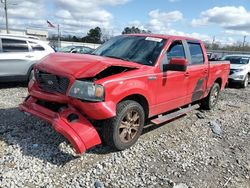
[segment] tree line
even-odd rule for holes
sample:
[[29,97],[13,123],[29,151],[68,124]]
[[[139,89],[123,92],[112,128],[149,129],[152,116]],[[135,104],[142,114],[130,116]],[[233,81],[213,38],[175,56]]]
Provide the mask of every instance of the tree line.
[[[92,43],[101,44],[105,42],[111,38],[113,34],[105,33],[100,27],[96,27],[91,29],[90,29],[87,34],[87,35],[82,37],[69,35],[65,36],[60,36],[60,39],[64,41],[79,42],[88,43]],[[242,42],[238,42],[232,45],[221,45],[220,43],[212,42],[214,43],[207,42],[205,41],[206,48],[209,50],[216,50],[235,51],[250,51],[250,47],[249,43],[243,44]],[[149,30],[144,30],[134,26],[130,27],[125,27],[121,34],[125,34],[144,33],[151,33],[151,31]],[[57,41],[58,37],[57,35],[53,35],[48,39],[51,41]]]
[[214,42],[214,43],[205,42],[205,45],[208,50],[216,50],[231,51],[249,51],[250,53],[250,47],[249,43],[247,43],[243,45],[243,43],[239,41],[231,45],[222,45],[219,43]]
[[[103,43],[108,40],[113,36],[111,35],[103,32],[100,27],[95,27],[97,28],[93,28],[88,31],[87,35],[82,37],[69,35],[60,36],[60,40],[67,41],[75,42],[94,43],[99,44]],[[132,26],[133,27],[125,27],[123,31],[122,30],[122,34],[126,34],[141,33],[151,33],[151,31],[147,30],[142,30],[136,27]],[[58,36],[57,35],[53,35],[48,39],[51,41],[56,41],[58,40]]]

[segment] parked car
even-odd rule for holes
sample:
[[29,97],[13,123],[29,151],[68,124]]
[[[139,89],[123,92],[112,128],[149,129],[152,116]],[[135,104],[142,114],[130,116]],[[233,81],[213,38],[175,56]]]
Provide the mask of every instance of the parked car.
[[118,150],[123,150],[135,144],[142,132],[145,121],[149,120],[156,124],[161,124],[171,119],[178,117],[199,106],[205,109],[211,109],[216,105],[220,91],[224,89],[228,79],[229,69],[229,62],[208,62],[205,46],[202,41],[186,37],[145,34],[135,34],[118,36],[108,41],[97,49],[92,55],[86,55],[55,53],[48,56],[40,63],[35,66],[35,79],[29,83],[29,95],[20,106],[20,110],[38,117],[51,123],[55,130],[62,134],[71,142],[77,153],[81,153],[90,148],[103,142]]
[[0,35],[0,82],[17,81],[28,81],[32,77],[34,64],[47,55],[54,52],[52,48],[44,42],[37,39],[37,38],[30,36],[24,36],[4,35]]
[[223,54],[221,53],[209,52],[207,53],[209,61],[218,61],[222,59],[223,58]]
[[225,60],[231,61],[230,62],[230,70],[229,81],[230,83],[239,84],[241,87],[246,88],[248,85],[250,81],[250,55],[234,54],[236,55],[228,55],[223,58]]
[[73,53],[86,54],[91,54],[95,49],[89,47],[83,46],[67,46],[59,50],[59,52],[69,53]]

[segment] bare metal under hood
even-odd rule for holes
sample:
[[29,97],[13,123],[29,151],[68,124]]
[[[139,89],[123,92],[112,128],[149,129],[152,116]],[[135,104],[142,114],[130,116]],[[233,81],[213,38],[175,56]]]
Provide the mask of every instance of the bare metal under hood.
[[41,62],[36,65],[37,68],[46,71],[53,73],[57,73],[65,75],[70,75],[76,78],[88,78],[96,76],[98,74],[109,67],[115,66],[116,67],[123,67],[135,69],[140,68],[142,65],[135,63],[106,57],[90,55],[73,54],[59,53],[55,53],[47,56],[41,60]]

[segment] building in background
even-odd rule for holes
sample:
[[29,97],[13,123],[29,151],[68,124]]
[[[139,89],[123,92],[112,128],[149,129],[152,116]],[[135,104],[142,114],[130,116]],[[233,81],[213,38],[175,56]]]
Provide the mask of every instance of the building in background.
[[[29,35],[38,37],[40,39],[45,41],[49,39],[48,38],[49,34],[47,30],[35,29],[28,29],[24,30],[16,29],[9,29],[9,33],[15,35]],[[6,29],[0,28],[0,34],[7,34]]]

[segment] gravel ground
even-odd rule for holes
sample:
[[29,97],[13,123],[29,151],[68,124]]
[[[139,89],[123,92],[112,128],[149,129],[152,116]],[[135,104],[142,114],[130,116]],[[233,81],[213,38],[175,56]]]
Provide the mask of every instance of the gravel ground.
[[246,89],[240,89],[228,88],[222,93],[216,109],[212,111],[194,111],[185,116],[161,126],[148,126],[136,145],[131,148],[121,152],[114,152],[108,147],[99,146],[90,150],[82,155],[76,155],[67,141],[53,130],[50,125],[33,117],[29,117],[18,111],[18,104],[22,102],[27,94],[26,88],[21,85],[14,85],[10,86],[0,85],[0,187],[147,187],[184,188],[193,187],[202,188],[209,187],[250,188],[250,87]]

